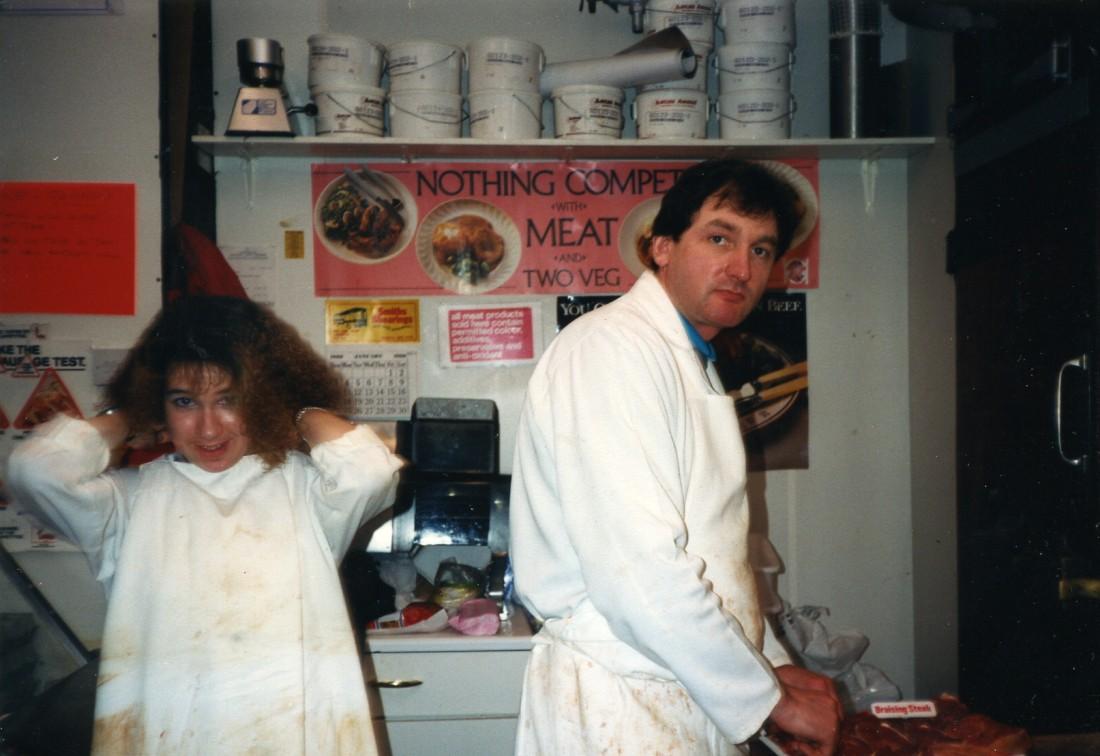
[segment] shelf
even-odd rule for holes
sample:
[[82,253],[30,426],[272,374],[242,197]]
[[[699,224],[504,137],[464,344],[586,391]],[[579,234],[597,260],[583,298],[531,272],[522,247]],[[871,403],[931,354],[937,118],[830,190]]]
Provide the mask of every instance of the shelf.
[[202,150],[217,157],[266,158],[395,158],[407,161],[449,159],[665,159],[672,160],[699,159],[729,155],[746,158],[769,158],[864,159],[907,158],[928,150],[937,143],[935,137],[916,137],[853,139],[790,139],[770,141],[692,140],[582,140],[546,139],[504,141],[463,138],[441,139],[397,139],[386,137],[337,138],[317,137],[239,137],[195,136],[192,141]]

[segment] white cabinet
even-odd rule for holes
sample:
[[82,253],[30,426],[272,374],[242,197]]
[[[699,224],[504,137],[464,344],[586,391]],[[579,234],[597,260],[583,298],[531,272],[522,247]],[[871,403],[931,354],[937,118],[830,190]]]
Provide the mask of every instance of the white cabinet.
[[392,756],[418,756],[441,753],[478,756],[512,755],[525,665],[531,645],[531,630],[522,614],[518,614],[496,635],[488,637],[464,636],[452,631],[390,635],[368,634],[369,655],[364,664],[374,715],[382,721]]

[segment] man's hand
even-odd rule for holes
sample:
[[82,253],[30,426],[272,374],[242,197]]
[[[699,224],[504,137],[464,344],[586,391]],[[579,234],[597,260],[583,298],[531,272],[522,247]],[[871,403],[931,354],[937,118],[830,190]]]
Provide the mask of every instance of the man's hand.
[[808,756],[829,756],[835,752],[838,740],[839,722],[843,715],[843,710],[831,679],[822,675],[791,665],[785,665],[774,669],[782,688],[782,697],[768,719],[776,728],[799,739],[796,753]]

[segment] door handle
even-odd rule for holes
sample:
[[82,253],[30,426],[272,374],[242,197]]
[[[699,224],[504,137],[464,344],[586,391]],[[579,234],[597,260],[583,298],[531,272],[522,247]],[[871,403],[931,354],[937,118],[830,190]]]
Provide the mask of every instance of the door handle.
[[1059,600],[1066,601],[1073,598],[1100,599],[1100,578],[1062,578],[1058,579]]
[[1071,458],[1066,456],[1062,443],[1062,384],[1065,371],[1069,368],[1075,368],[1088,371],[1088,361],[1086,353],[1079,356],[1065,361],[1059,369],[1056,383],[1054,415],[1055,423],[1055,438],[1058,452],[1064,462],[1072,466],[1081,466],[1085,459],[1085,455]]
[[395,689],[415,687],[423,684],[422,680],[412,679],[398,679],[394,680],[378,680],[370,681],[369,686],[376,688]]

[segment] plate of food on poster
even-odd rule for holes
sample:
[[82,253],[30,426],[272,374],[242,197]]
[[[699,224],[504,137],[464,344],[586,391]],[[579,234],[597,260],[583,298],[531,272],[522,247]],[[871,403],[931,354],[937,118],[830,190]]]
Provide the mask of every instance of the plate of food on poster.
[[779,421],[791,411],[800,397],[808,390],[807,361],[796,361],[780,346],[756,334],[731,330],[722,333],[714,342],[719,354],[718,370],[728,395],[733,398],[742,432],[746,434],[762,429]]
[[651,236],[652,224],[660,207],[662,197],[651,197],[634,206],[623,218],[618,244],[620,256],[627,268],[634,276],[639,277],[649,267],[650,255],[649,251]]
[[521,237],[515,222],[500,209],[483,201],[471,199],[456,199],[441,203],[424,216],[416,236],[417,257],[428,277],[442,287],[458,294],[480,294],[497,288],[510,278],[517,268],[521,254]]
[[373,264],[387,261],[399,254],[411,241],[417,225],[417,206],[407,188],[396,178],[385,173],[363,169],[345,169],[341,175],[333,179],[320,193],[315,206],[314,221],[318,236],[326,249],[337,257],[352,263]]

